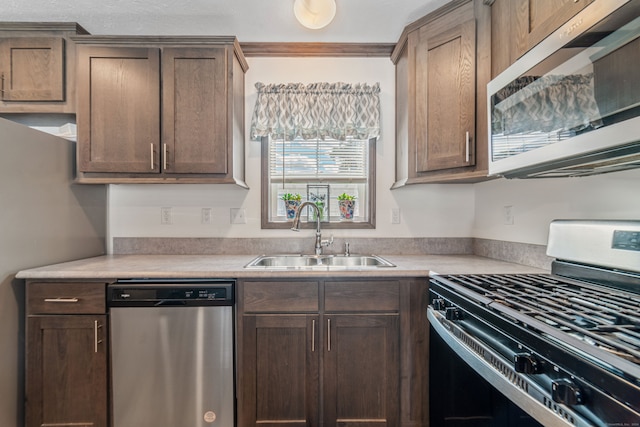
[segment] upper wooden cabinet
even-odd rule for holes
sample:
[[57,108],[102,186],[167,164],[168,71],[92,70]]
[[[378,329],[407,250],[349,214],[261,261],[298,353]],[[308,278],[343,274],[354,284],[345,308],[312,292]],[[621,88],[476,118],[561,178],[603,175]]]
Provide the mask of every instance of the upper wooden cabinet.
[[164,149],[162,155],[164,173],[204,173],[225,175],[229,171],[227,153],[231,149],[225,144],[215,142],[227,140],[227,130],[226,99],[227,89],[225,79],[219,77],[225,75],[225,48],[164,49],[162,63],[163,89],[162,118],[162,140]]
[[413,23],[406,28],[392,55],[392,59],[396,66],[396,181],[392,188],[397,188],[409,184],[437,182],[476,182],[487,178],[486,85],[489,81],[490,67],[490,9],[479,0],[457,0]]
[[529,50],[595,0],[493,0],[491,15],[492,23],[492,77],[496,76]]
[[450,168],[469,166],[473,165],[475,160],[471,141],[475,141],[475,60],[476,30],[475,19],[472,18],[462,23],[452,23],[443,31],[435,31],[436,25],[423,27],[409,34],[409,46],[415,46],[415,100],[414,121],[418,130],[415,135],[416,147],[416,172],[421,173]]
[[20,22],[0,22],[0,113],[75,113],[75,47],[70,37],[79,34],[88,34],[85,30],[76,23],[42,23]]
[[79,65],[78,70],[78,111],[77,115],[78,139],[78,173],[93,172],[116,172],[159,173],[160,127],[160,88],[160,54],[158,48],[130,47],[110,47],[78,46]]
[[78,181],[82,183],[165,182],[191,182],[234,183],[246,187],[244,179],[244,73],[248,67],[236,40],[231,37],[82,37],[75,40],[78,44]]
[[20,38],[7,38],[0,41],[2,60],[2,101],[20,101],[24,102],[37,101],[64,101],[65,97],[64,72],[64,39],[60,37],[24,37]]

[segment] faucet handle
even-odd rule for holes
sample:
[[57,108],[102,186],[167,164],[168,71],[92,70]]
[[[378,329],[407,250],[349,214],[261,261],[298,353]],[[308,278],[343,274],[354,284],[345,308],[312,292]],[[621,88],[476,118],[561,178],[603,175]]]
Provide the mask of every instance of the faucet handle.
[[329,239],[330,240],[323,240],[321,243],[322,246],[328,246],[333,244],[334,240],[334,236],[332,234]]
[[344,255],[346,256],[350,256],[350,253],[349,242],[345,242],[345,250]]

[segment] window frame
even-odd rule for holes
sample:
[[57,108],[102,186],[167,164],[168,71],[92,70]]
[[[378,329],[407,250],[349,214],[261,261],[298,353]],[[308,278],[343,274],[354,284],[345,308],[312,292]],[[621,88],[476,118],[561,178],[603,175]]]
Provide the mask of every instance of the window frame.
[[[321,222],[322,229],[376,229],[376,215],[375,211],[376,201],[376,165],[375,161],[376,157],[376,138],[370,138],[368,141],[368,174],[367,178],[368,190],[368,201],[366,208],[369,214],[367,221]],[[261,145],[261,229],[290,229],[292,221],[269,221],[269,214],[269,137],[261,137],[260,141]],[[300,223],[300,228],[307,228],[311,229],[316,227],[316,221],[306,221],[304,214]]]

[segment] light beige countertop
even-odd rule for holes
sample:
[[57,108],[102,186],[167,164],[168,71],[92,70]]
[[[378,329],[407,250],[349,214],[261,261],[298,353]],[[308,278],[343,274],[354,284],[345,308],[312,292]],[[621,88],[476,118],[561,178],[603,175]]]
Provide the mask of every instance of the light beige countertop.
[[391,268],[367,268],[333,269],[316,267],[312,270],[298,269],[280,269],[274,270],[246,269],[242,268],[258,255],[106,255],[19,271],[16,277],[22,279],[58,280],[63,279],[113,279],[136,278],[230,278],[335,277],[424,277],[430,273],[451,274],[467,274],[548,273],[547,270],[471,255],[379,255],[397,265]]

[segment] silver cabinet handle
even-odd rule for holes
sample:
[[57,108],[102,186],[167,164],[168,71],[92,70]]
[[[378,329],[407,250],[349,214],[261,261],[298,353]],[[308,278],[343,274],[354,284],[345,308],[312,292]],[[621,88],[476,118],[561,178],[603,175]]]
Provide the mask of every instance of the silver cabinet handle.
[[153,143],[150,143],[150,152],[151,162],[150,164],[151,170],[154,170],[154,150]]
[[167,168],[167,143],[163,144],[163,169],[166,170]]
[[312,321],[312,340],[311,351],[314,352],[315,352],[315,334],[316,322],[314,318]]
[[466,131],[466,147],[465,158],[467,163],[469,162],[470,158],[470,136],[469,131]]
[[4,73],[1,73],[0,76],[0,97],[3,101],[5,92],[4,87],[5,78]]
[[327,349],[330,353],[331,349],[331,319],[327,319],[328,325],[327,332],[328,330],[328,337],[327,342],[328,344]]
[[79,299],[74,297],[72,298],[65,298],[59,297],[57,298],[46,298],[45,297],[44,302],[53,303],[78,303]]
[[103,326],[98,323],[98,320],[94,320],[94,352],[98,354],[98,345],[103,342],[98,337],[98,329],[102,327]]

